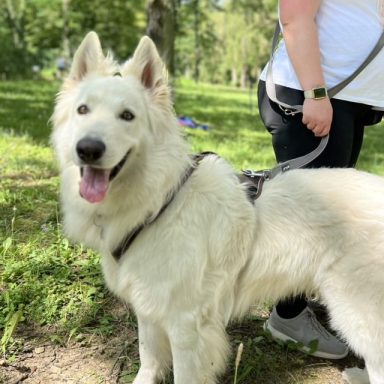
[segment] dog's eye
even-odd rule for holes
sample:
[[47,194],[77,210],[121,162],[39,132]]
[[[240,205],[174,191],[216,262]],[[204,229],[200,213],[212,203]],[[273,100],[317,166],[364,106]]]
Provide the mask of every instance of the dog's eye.
[[129,110],[125,110],[120,114],[120,118],[126,121],[132,121],[135,117],[132,112],[129,111]]
[[77,109],[78,114],[87,114],[89,111],[89,109],[87,105],[83,104],[84,105],[80,105]]

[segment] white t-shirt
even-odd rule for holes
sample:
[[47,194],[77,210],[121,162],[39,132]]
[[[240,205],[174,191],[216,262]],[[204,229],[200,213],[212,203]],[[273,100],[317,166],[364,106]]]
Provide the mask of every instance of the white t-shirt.
[[[316,18],[318,30],[322,64],[326,85],[329,88],[339,83],[355,71],[373,49],[383,30],[381,15],[381,0],[323,0]],[[384,107],[384,49],[382,49],[372,62],[345,88],[337,94],[335,98],[366,104],[379,107]],[[296,89],[302,89],[289,58],[283,40],[274,55],[273,76],[273,83]],[[266,80],[266,68],[260,78]]]

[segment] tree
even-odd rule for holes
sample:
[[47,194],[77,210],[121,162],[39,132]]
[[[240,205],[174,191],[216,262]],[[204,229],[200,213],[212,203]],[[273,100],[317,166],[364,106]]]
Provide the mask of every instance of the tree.
[[211,81],[210,77],[215,75],[215,68],[221,52],[220,43],[217,37],[216,32],[215,24],[213,19],[215,14],[220,10],[216,0],[182,0],[179,12],[179,17],[178,21],[179,25],[177,43],[177,61],[179,73],[188,76],[192,76],[196,82],[202,80],[207,81]]
[[154,41],[165,64],[170,73],[173,75],[175,71],[175,42],[177,5],[176,0],[148,0],[147,9],[147,25],[146,34]]
[[177,72],[185,76],[192,77],[197,81],[222,82],[229,82],[234,85],[246,86],[251,78],[255,79],[268,59],[269,55],[270,45],[276,18],[277,0],[229,0],[225,1],[203,0],[182,0],[178,14],[178,23],[179,27],[176,42],[176,54]]
[[135,0],[135,2],[129,2],[125,0],[113,0],[107,3],[102,0],[2,0],[0,4],[0,48],[2,52],[0,59],[0,73],[4,76],[24,76],[31,72],[33,65],[46,66],[51,65],[58,56],[72,57],[74,51],[86,33],[91,30],[97,31],[101,38],[106,49],[112,49],[119,59],[125,59],[131,55],[140,37],[145,33],[145,0]]
[[26,7],[25,0],[17,0],[15,1],[7,0],[2,3],[1,8],[2,26],[0,30],[0,41],[3,41],[2,55],[0,57],[0,65],[2,68],[1,73],[2,77],[6,77],[10,72],[20,73],[24,73],[24,68],[30,67],[30,62],[32,61],[26,49],[25,30],[25,15]]
[[49,66],[60,56],[68,58],[72,56],[77,46],[88,31],[95,30],[100,36],[104,48],[112,50],[118,59],[124,60],[131,55],[141,36],[146,32],[154,41],[171,74],[191,77],[196,81],[221,82],[230,82],[235,85],[245,86],[250,76],[256,77],[268,59],[271,39],[276,19],[277,0],[137,0],[133,1],[115,0],[108,2],[100,0],[1,0],[0,5],[0,73],[6,76],[25,75],[31,72],[32,65]]
[[229,11],[226,15],[226,21],[223,25],[227,43],[226,45],[227,49],[225,54],[227,65],[231,64],[231,83],[245,86],[250,77],[257,78],[261,69],[268,60],[270,52],[270,46],[277,15],[276,16],[277,0],[232,0],[227,5]]

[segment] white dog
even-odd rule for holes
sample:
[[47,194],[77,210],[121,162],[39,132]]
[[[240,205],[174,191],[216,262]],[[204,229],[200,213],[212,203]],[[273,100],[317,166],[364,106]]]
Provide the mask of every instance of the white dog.
[[[249,197],[250,183],[240,181],[231,167],[219,156],[192,157],[179,129],[173,110],[162,62],[151,39],[143,37],[131,60],[120,67],[109,57],[104,57],[97,35],[91,31],[76,52],[71,70],[58,97],[54,115],[53,141],[61,169],[61,195],[65,230],[69,237],[96,249],[102,254],[102,267],[108,287],[119,297],[133,306],[138,319],[141,366],[134,384],[156,384],[172,365],[175,384],[212,384],[224,370],[229,349],[225,328],[230,319],[241,317],[255,301],[274,300],[303,292],[318,293],[328,308],[333,326],[355,352],[364,358],[371,384],[384,384],[384,182],[381,178],[351,169],[310,169],[290,171],[265,182],[261,196],[255,201]],[[369,380],[352,370],[349,380],[359,384]]]

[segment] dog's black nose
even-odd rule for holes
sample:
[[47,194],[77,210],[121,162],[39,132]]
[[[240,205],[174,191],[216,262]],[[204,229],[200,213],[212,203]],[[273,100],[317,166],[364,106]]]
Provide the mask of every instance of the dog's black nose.
[[77,153],[80,159],[87,163],[92,163],[100,159],[103,155],[105,151],[106,147],[102,141],[94,139],[88,138],[83,138],[77,143],[76,148]]

